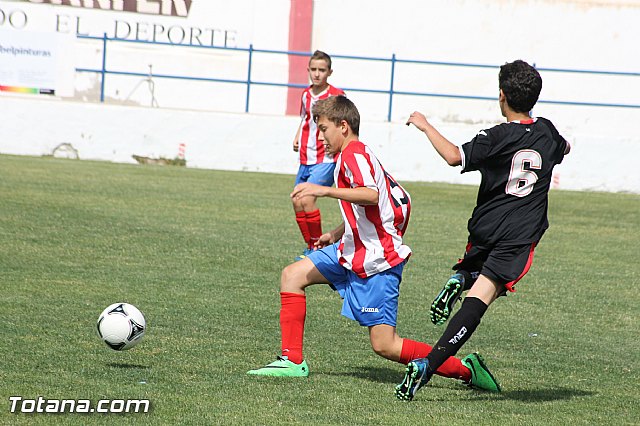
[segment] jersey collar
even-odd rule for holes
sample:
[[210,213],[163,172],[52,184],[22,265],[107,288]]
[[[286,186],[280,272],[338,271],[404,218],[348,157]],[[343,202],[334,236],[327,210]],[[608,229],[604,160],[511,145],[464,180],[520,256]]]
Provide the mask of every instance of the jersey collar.
[[331,86],[329,85],[328,84],[327,88],[318,94],[317,95],[315,94],[314,93],[312,89],[312,84],[309,88],[309,92],[312,98],[316,99],[319,98],[324,95],[329,91]]
[[523,124],[528,125],[528,124],[532,124],[537,121],[537,117],[533,117],[526,120],[514,120],[509,123]]

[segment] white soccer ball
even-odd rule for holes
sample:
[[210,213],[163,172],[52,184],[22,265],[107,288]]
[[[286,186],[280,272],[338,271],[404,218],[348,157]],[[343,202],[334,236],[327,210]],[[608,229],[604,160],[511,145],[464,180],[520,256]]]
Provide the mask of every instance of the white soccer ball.
[[111,349],[119,351],[131,349],[141,341],[145,333],[146,327],[146,322],[142,312],[132,305],[127,303],[116,303],[107,307],[100,315],[97,322],[97,332],[100,337]]

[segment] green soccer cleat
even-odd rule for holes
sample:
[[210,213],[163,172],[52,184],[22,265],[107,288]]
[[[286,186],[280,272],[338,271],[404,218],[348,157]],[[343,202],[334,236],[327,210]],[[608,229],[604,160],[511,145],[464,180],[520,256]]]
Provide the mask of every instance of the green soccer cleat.
[[431,305],[430,310],[430,320],[436,325],[441,325],[445,323],[451,314],[454,306],[457,301],[460,300],[464,289],[465,280],[462,274],[457,273],[451,276]]
[[501,392],[501,388],[498,382],[487,367],[482,357],[477,353],[472,353],[462,359],[462,362],[466,367],[470,369],[472,376],[468,385],[473,388],[494,392]]
[[428,383],[432,375],[429,371],[428,366],[429,364],[427,358],[420,358],[412,361],[407,365],[402,383],[398,384],[395,388],[396,397],[401,400],[411,401],[419,389]]
[[277,360],[259,369],[247,371],[247,374],[252,375],[279,377],[307,377],[309,374],[309,369],[307,363],[303,360],[300,364],[296,364],[281,356],[277,356]]

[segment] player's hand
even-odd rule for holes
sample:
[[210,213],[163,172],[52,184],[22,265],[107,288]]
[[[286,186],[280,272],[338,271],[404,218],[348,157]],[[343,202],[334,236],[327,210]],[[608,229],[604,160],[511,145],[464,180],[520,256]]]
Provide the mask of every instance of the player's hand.
[[406,123],[407,126],[411,124],[413,124],[415,127],[424,132],[427,128],[429,125],[429,123],[426,118],[425,115],[419,112],[415,111],[410,116]]
[[326,233],[322,234],[318,240],[314,243],[314,249],[317,250],[332,244],[336,242],[333,235],[331,231]]
[[294,152],[298,152],[299,150],[299,142],[296,138],[296,140],[294,140],[293,145],[293,150]]
[[290,195],[291,199],[297,200],[307,196],[322,197],[326,196],[329,190],[329,187],[324,186],[306,182],[296,185],[293,191]]

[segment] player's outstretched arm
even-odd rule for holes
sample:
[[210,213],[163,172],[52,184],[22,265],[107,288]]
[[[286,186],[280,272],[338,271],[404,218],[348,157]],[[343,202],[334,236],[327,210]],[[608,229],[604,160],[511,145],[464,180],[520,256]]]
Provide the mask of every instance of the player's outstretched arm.
[[452,143],[447,139],[436,129],[428,121],[422,113],[415,111],[410,116],[406,124],[408,125],[412,124],[426,135],[440,156],[451,166],[457,166],[462,164],[462,160],[460,152],[457,146]]
[[292,199],[297,200],[307,196],[322,197],[330,197],[346,201],[353,204],[364,205],[373,205],[378,204],[378,191],[367,187],[343,188],[328,187],[307,182],[296,185],[293,191],[290,195]]

